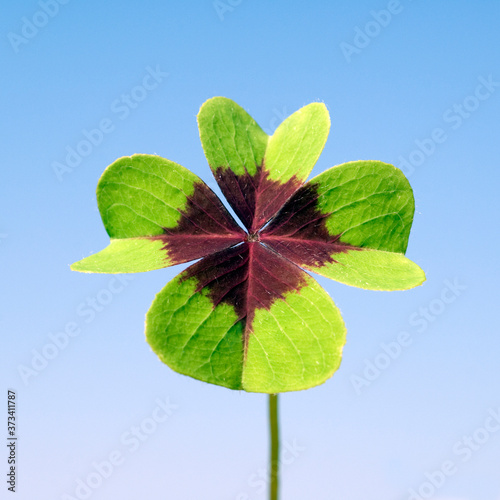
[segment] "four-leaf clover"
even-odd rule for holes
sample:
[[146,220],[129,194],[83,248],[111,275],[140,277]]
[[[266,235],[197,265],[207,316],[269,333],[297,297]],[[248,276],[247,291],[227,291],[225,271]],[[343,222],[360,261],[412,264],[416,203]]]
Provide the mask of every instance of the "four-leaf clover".
[[204,103],[197,118],[205,156],[221,190],[246,229],[240,227],[209,187],[188,169],[156,155],[135,155],[118,159],[103,174],[97,187],[97,200],[102,219],[111,240],[109,247],[72,265],[73,271],[111,273],[143,272],[199,259],[157,293],[146,319],[146,338],[160,359],[176,371],[210,383],[253,392],[274,393],[304,389],[323,383],[339,368],[346,332],[339,310],[307,270],[352,286],[375,290],[405,290],[419,285],[426,279],[422,270],[404,256],[414,213],[414,200],[411,187],[402,172],[391,165],[377,161],[356,161],[335,166],[305,183],[325,144],[331,123],[325,105],[316,102],[300,109],[284,121],[270,138],[243,108],[227,98],[215,97]]

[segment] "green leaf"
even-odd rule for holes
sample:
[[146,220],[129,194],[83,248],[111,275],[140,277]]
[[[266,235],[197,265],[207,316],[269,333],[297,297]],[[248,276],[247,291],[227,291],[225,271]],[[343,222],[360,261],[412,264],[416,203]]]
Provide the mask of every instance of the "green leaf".
[[239,321],[233,308],[228,304],[223,303],[214,308],[212,301],[206,292],[197,292],[197,282],[194,278],[185,280],[182,274],[167,284],[155,298],[146,316],[146,337],[148,342],[162,361],[179,373],[207,382],[235,389],[242,389],[243,341],[243,323]]
[[357,161],[333,167],[310,181],[297,191],[262,233],[261,238],[264,243],[299,266],[335,280],[354,286],[376,290],[404,290],[421,284],[426,279],[423,271],[403,255],[406,249],[414,211],[414,201],[411,187],[401,171],[391,165],[374,161]]
[[73,270],[84,272],[111,273],[141,272],[161,268],[199,258],[232,245],[242,240],[244,234],[217,197],[197,176],[178,164],[160,157],[151,155],[135,155],[118,159],[106,169],[97,186],[97,202],[105,228],[111,238],[111,244],[103,250],[72,265]]
[[403,255],[398,253],[367,249],[362,251],[354,250],[349,250],[344,253],[338,253],[334,255],[335,262],[328,262],[324,266],[318,267],[305,265],[304,267],[321,275],[348,285],[366,289],[385,291],[407,290],[422,284],[425,280],[425,274],[419,266]]
[[317,206],[320,213],[328,215],[325,221],[329,234],[341,235],[340,241],[359,247],[405,253],[414,213],[414,198],[410,184],[402,172],[394,166],[378,161],[354,161],[331,168],[314,178],[308,183],[317,189]]
[[269,310],[258,310],[253,321],[253,332],[249,337],[247,358],[243,372],[243,388],[247,391],[273,393],[301,390],[322,384],[339,368],[346,337],[346,330],[340,312],[324,289],[311,277],[306,275],[305,279],[308,284],[298,291],[289,292],[284,300],[276,301]]
[[113,240],[109,246],[99,252],[72,264],[70,268],[74,271],[93,273],[112,273],[110,274],[141,272],[163,268],[168,264],[168,258],[165,251],[163,250],[164,244],[160,239],[154,240],[143,238],[129,238],[127,239],[119,239]]
[[230,99],[219,97],[215,97],[203,104],[198,115],[198,122],[202,144],[209,164],[220,187],[227,199],[250,233],[255,233],[276,213],[283,204],[304,182],[319,157],[328,136],[330,121],[325,105],[320,103],[313,103],[300,109],[284,121],[270,139],[246,111]]
[[372,290],[405,290],[421,285],[425,280],[425,275],[421,268],[403,255],[406,250],[414,212],[414,198],[410,184],[402,172],[392,165],[376,161],[357,161],[340,165],[330,169],[310,181],[318,188],[318,209],[325,214],[329,214],[325,221],[329,234],[340,235],[339,242],[364,249],[360,251],[351,250],[333,255],[336,262],[319,267],[304,266],[319,274],[346,284]]
[[322,103],[312,103],[298,110],[281,123],[269,141],[265,155],[264,162],[270,178],[284,183],[293,178],[297,180],[297,187],[306,180],[324,148],[330,129],[330,118],[326,106]]
[[256,174],[258,166],[262,164],[269,137],[243,108],[233,101],[224,97],[215,97],[206,101],[201,107],[197,118],[200,133],[200,137],[206,157],[215,176],[219,168],[223,171],[229,169],[237,176],[248,174],[252,176]]
[[326,292],[306,273],[257,243],[248,243],[206,258],[193,265],[172,281],[156,297],[146,318],[146,337],[159,358],[177,372],[217,385],[254,392],[272,393],[305,389],[322,383],[330,377],[339,366],[346,333],[340,313]]

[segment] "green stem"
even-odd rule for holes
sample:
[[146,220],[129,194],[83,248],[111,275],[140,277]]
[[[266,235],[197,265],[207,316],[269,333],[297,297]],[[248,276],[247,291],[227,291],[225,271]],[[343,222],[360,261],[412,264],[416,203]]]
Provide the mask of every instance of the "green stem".
[[279,434],[278,411],[278,394],[269,394],[269,412],[270,434],[270,500],[278,500],[279,478]]

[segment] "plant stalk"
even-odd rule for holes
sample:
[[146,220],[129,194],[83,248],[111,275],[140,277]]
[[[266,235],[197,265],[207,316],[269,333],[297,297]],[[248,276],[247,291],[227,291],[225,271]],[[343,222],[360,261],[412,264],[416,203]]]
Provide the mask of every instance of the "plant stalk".
[[280,445],[279,440],[278,402],[278,394],[269,394],[269,413],[270,435],[270,466],[269,470],[270,478],[270,500],[278,500],[279,484],[279,449]]

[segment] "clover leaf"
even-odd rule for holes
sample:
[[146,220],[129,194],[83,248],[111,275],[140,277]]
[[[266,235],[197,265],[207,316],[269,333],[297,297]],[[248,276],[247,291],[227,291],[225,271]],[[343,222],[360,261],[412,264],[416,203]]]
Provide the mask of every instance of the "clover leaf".
[[328,112],[324,104],[312,103],[293,113],[270,138],[244,109],[228,98],[214,97],[203,104],[197,118],[205,156],[221,190],[246,229],[239,226],[215,194],[200,178],[176,163],[154,155],[135,155],[118,159],[105,170],[97,186],[98,207],[111,242],[107,248],[72,265],[73,271],[111,273],[142,272],[200,259],[165,286],[156,296],[146,318],[146,338],[159,358],[177,372],[220,386],[254,392],[275,393],[305,389],[325,382],[339,368],[346,332],[339,309],[307,270],[352,286],[374,290],[405,290],[421,284],[426,279],[423,271],[405,256],[414,210],[413,190],[402,172],[391,165],[377,161],[355,161],[335,166],[305,183],[324,146],[331,126]]

